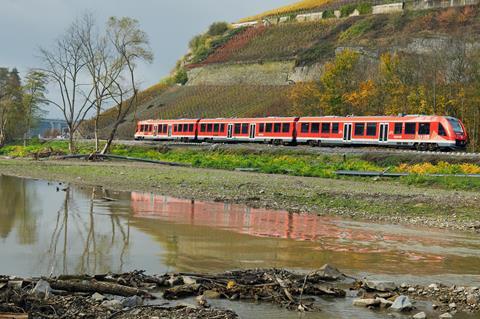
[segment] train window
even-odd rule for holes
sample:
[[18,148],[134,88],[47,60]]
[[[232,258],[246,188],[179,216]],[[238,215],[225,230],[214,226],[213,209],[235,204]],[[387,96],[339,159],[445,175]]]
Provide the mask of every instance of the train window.
[[212,132],[213,130],[213,124],[209,123],[208,125],[207,123],[207,132]]
[[339,123],[332,123],[332,133],[334,134],[338,134],[339,132]]
[[202,132],[206,132],[206,124],[201,124],[200,127],[200,131]]
[[220,132],[219,131],[220,125],[218,124],[214,124],[214,129],[212,130],[216,133]]
[[283,123],[282,127],[282,131],[283,133],[287,133],[290,132],[290,123]]
[[311,123],[311,133],[319,133],[320,129],[320,123]]
[[194,124],[189,124],[189,130],[190,132],[194,132]]
[[354,134],[357,136],[363,136],[365,133],[365,123],[355,123],[355,129]]
[[416,131],[416,123],[406,123],[405,126],[405,134],[410,135],[415,135]]
[[220,132],[224,132],[225,130],[225,124],[221,124],[220,127]]
[[179,132],[179,125],[175,124],[174,126],[174,130],[175,132]]
[[260,123],[259,126],[259,133],[264,133],[265,128],[265,124],[264,123]]
[[268,123],[266,124],[266,128],[265,132],[269,132],[268,133],[272,132],[272,125],[273,127],[272,123]]
[[324,134],[326,134],[330,133],[330,129],[331,123],[322,123],[322,128],[321,132]]
[[439,123],[438,134],[441,136],[447,136],[446,130],[445,129],[443,125]]
[[243,123],[242,126],[242,134],[248,134],[248,125],[249,127],[248,123]]
[[274,123],[274,131],[275,133],[279,133],[281,130],[281,123]]
[[186,132],[188,127],[186,124],[180,124],[179,127],[180,127],[180,131],[182,132]]
[[419,123],[419,135],[430,135],[430,123]]
[[301,126],[301,133],[308,133],[309,131],[309,125],[310,127],[309,123],[302,123]]
[[396,135],[400,135],[402,134],[402,130],[403,124],[401,123],[395,123],[394,130],[394,134]]
[[377,124],[375,123],[367,123],[367,134],[365,135],[370,136],[376,136],[377,132]]
[[235,123],[234,129],[234,133],[236,134],[240,134],[241,130],[241,125],[242,124],[238,123],[236,125]]

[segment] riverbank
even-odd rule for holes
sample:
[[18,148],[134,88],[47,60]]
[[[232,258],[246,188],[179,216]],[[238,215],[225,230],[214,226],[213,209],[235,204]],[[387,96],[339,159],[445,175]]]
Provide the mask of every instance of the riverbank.
[[[240,317],[233,311],[224,308],[240,308],[247,303],[256,308],[268,304],[289,313],[325,313],[319,318],[330,318],[332,304],[353,308],[364,317],[392,316],[396,318],[431,318],[435,317],[450,318],[457,314],[478,313],[480,309],[480,291],[478,287],[467,287],[449,286],[433,283],[428,286],[401,284],[390,281],[375,281],[355,278],[343,273],[333,266],[327,264],[322,267],[308,273],[293,272],[285,269],[250,269],[230,271],[219,273],[168,273],[161,275],[149,275],[139,271],[118,274],[78,275],[67,275],[45,278],[27,278],[0,276],[0,315],[9,313],[11,318],[63,318],[67,317],[84,318],[190,318],[194,319],[213,318],[235,319]],[[223,310],[216,306],[223,299]]]
[[[480,191],[480,178],[453,175],[480,174],[480,158],[462,158],[428,154],[397,154],[373,153],[355,154],[322,153],[320,148],[290,147],[273,147],[269,145],[245,144],[209,144],[175,145],[161,143],[148,145],[140,144],[124,144],[120,141],[111,148],[111,155],[132,157],[139,159],[178,163],[198,168],[209,168],[227,170],[248,170],[260,173],[338,179],[337,171],[357,171],[361,172],[370,171],[408,174],[398,179],[400,183],[407,185],[454,190]],[[26,146],[15,144],[10,144],[0,149],[0,156],[7,156],[13,158],[50,158],[56,155],[68,155],[68,143],[56,140],[44,142],[34,140]],[[94,147],[91,141],[77,142],[77,153],[87,155],[94,153]],[[441,174],[445,177],[427,176],[430,174]]]
[[476,231],[480,230],[478,206],[479,193],[471,191],[457,191],[416,187],[394,180],[370,179],[334,179],[292,176],[208,169],[202,168],[170,167],[148,164],[117,162],[106,162],[96,163],[81,161],[37,161],[21,159],[0,159],[0,174],[59,181],[84,185],[102,186],[107,189],[122,191],[142,191],[192,199],[245,204],[252,207],[260,207],[297,212],[307,212],[320,215],[332,215],[372,221]]

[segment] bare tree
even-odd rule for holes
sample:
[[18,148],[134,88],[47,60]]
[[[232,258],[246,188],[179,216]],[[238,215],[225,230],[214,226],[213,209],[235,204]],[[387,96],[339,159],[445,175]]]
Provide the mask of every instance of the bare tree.
[[109,86],[110,97],[115,101],[116,105],[114,109],[115,113],[115,120],[113,124],[106,143],[101,153],[104,154],[108,152],[116,135],[119,125],[124,121],[126,116],[131,112],[137,103],[138,89],[135,76],[137,68],[137,63],[141,61],[149,63],[153,62],[153,54],[149,47],[149,41],[146,33],[139,28],[139,24],[137,20],[126,17],[120,18],[111,17],[108,22],[107,27],[107,35],[110,42],[113,46],[117,59],[115,59],[116,65],[122,67],[122,73],[120,77],[111,80],[113,85]]
[[80,125],[94,105],[91,99],[94,89],[85,79],[84,72],[87,66],[84,56],[83,43],[78,34],[78,29],[81,27],[78,21],[71,25],[67,31],[48,49],[44,48],[40,48],[40,54],[45,66],[40,70],[46,74],[50,81],[54,84],[60,95],[60,99],[48,99],[49,103],[57,107],[62,113],[67,123],[69,131],[69,149],[70,153],[75,153],[74,139],[74,135]]
[[124,67],[120,59],[116,56],[115,51],[106,35],[100,34],[96,28],[95,21],[91,13],[86,13],[82,19],[81,27],[77,32],[83,44],[83,54],[93,90],[92,102],[95,108],[94,126],[95,146],[96,153],[99,151],[99,122],[103,106],[109,102],[112,102],[112,97],[116,95],[116,90],[112,87],[114,83],[119,81]]

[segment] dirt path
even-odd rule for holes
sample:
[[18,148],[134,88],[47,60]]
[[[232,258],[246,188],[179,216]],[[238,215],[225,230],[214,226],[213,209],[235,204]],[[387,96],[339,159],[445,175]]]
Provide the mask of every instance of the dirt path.
[[156,165],[118,162],[91,163],[80,161],[40,161],[0,159],[0,174],[42,179],[63,181],[83,185],[98,185],[109,189],[123,191],[144,191],[184,198],[247,204],[254,207],[263,207],[300,212],[310,212],[323,215],[335,215],[368,220],[466,230],[480,230],[480,194],[475,192],[455,191],[416,187],[401,184],[393,180],[386,181],[369,179],[357,180],[312,178],[206,169],[170,167]]

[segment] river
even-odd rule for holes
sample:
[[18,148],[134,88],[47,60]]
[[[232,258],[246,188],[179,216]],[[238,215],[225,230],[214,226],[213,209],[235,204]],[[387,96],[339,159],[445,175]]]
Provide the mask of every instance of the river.
[[[55,182],[0,176],[0,274],[27,276],[59,274],[120,272],[143,269],[150,273],[177,271],[217,272],[239,268],[280,267],[302,271],[316,269],[327,263],[332,264],[348,274],[375,279],[390,279],[400,282],[430,283],[435,282],[480,286],[480,238],[476,234],[362,222],[344,219],[251,208],[245,206],[174,198],[146,193],[109,191],[98,187],[83,187]],[[326,301],[325,307],[329,310],[320,315],[308,315],[307,318],[381,318],[385,315],[353,308],[350,302],[332,303]],[[261,312],[263,318],[296,318],[296,314],[286,313],[269,305],[243,304],[232,308],[247,319]]]

